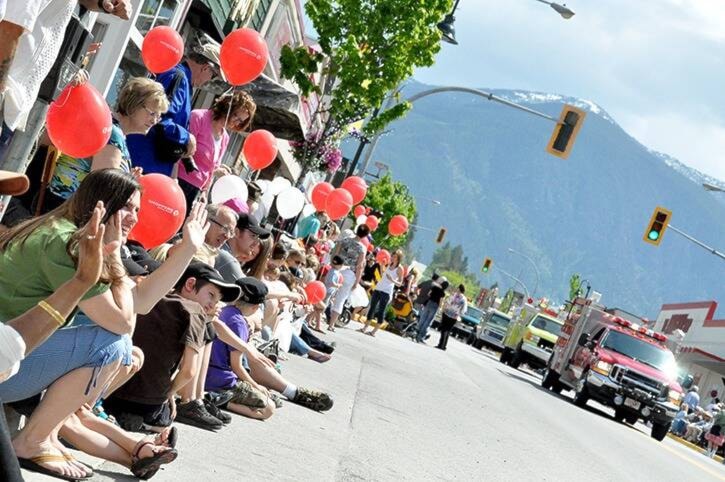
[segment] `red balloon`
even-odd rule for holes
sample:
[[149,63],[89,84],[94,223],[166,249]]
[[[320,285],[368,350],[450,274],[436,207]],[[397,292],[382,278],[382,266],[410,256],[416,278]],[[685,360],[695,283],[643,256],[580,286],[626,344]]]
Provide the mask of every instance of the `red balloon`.
[[311,194],[310,199],[317,211],[325,211],[327,196],[335,189],[330,183],[326,182],[320,182],[313,187]]
[[220,64],[228,83],[232,85],[243,85],[256,79],[263,71],[266,65],[269,54],[266,42],[258,32],[249,28],[240,28],[230,33],[223,41],[220,51]]
[[260,129],[252,132],[248,135],[244,142],[243,149],[244,156],[250,168],[254,170],[260,170],[265,168],[272,164],[278,153],[278,149],[275,136],[267,130]]
[[356,205],[353,211],[354,216],[356,219],[361,216],[365,214],[365,207],[361,205]]
[[353,204],[357,204],[363,201],[366,195],[368,187],[366,183],[361,177],[355,176],[350,176],[344,180],[341,186],[344,189],[348,190],[352,196],[353,200]]
[[409,225],[408,221],[406,217],[402,215],[397,215],[392,217],[388,225],[388,231],[390,235],[395,236],[399,236],[408,231]]
[[391,256],[388,250],[383,249],[378,252],[378,253],[376,257],[376,261],[381,264],[386,264],[390,263],[391,259]]
[[371,243],[370,242],[367,246],[367,251],[369,252],[373,252],[375,248],[375,246]]
[[368,215],[372,212],[372,208],[368,207],[366,207],[365,210],[365,214]]
[[170,27],[166,26],[159,26],[150,30],[144,38],[142,45],[141,53],[142,59],[147,69],[151,72],[157,74],[170,70],[180,62],[184,52],[184,47],[183,40],[177,31]]
[[346,190],[342,188],[337,188],[328,194],[325,204],[325,211],[332,220],[338,220],[348,215],[353,205],[353,199],[351,194]]
[[76,158],[84,158],[92,156],[101,150],[107,143],[111,134],[112,123],[111,112],[103,97],[88,81],[78,86],[74,86],[69,83],[56,99],[51,104],[46,116],[47,132],[54,146],[64,153]]
[[325,285],[320,281],[316,280],[307,284],[304,288],[307,298],[307,302],[310,304],[317,304],[325,298],[326,294],[326,290]]
[[379,220],[375,215],[371,215],[369,216],[368,216],[366,221],[365,224],[369,227],[371,231],[375,231],[378,228],[379,224]]
[[171,178],[162,174],[152,173],[141,177],[140,182],[142,189],[140,210],[138,214],[138,222],[129,234],[129,239],[139,242],[148,250],[167,242],[181,227],[186,216],[186,204],[183,192],[177,183]]

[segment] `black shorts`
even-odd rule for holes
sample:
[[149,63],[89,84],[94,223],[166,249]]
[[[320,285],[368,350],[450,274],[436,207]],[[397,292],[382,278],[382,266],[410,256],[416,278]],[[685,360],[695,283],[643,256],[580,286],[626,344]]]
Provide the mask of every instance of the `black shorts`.
[[141,431],[143,425],[148,425],[160,427],[166,427],[172,425],[171,410],[167,401],[160,404],[148,404],[130,401],[111,396],[105,400],[103,405],[106,412],[114,416],[123,429],[130,431]]

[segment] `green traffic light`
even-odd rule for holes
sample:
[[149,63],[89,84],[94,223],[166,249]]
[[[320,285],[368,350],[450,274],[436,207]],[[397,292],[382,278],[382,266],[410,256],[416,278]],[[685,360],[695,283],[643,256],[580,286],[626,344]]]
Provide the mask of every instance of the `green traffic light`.
[[485,272],[489,271],[488,270],[488,267],[484,267],[483,270]]
[[648,237],[649,239],[654,241],[658,239],[660,234],[658,231],[654,230],[653,230],[649,232]]

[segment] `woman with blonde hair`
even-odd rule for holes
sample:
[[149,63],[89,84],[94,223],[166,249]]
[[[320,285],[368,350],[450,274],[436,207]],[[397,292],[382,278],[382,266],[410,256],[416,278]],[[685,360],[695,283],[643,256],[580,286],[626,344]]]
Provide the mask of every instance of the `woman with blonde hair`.
[[189,170],[190,163],[179,163],[178,178],[189,208],[199,192],[209,189],[215,176],[219,176],[232,173],[227,167],[221,164],[229,142],[229,136],[227,129],[237,132],[244,132],[250,129],[256,109],[256,105],[250,95],[243,91],[236,91],[229,94],[225,94],[216,99],[211,109],[198,109],[191,112],[189,131],[196,137],[196,150],[193,157],[194,163],[194,169]]
[[[371,336],[375,336],[383,322],[386,309],[391,300],[395,288],[401,286],[404,278],[404,271],[401,265],[403,254],[402,250],[398,249],[393,253],[390,264],[383,274],[372,293],[369,306],[366,323],[360,331]],[[374,329],[369,332],[366,331],[375,317],[377,323]]]
[[55,170],[49,184],[42,211],[46,212],[58,206],[70,197],[78,188],[83,179],[92,171],[107,168],[115,168],[127,172],[132,172],[133,164],[126,142],[126,136],[130,134],[146,134],[152,126],[157,123],[168,108],[168,101],[162,85],[148,78],[135,77],[128,80],[119,94],[108,144],[92,157],[77,159],[61,153],[57,160]]

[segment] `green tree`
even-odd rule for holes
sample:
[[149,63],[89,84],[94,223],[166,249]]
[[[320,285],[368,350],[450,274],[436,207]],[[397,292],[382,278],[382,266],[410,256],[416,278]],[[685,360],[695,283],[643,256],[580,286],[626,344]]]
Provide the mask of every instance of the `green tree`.
[[[329,162],[324,160],[339,144],[351,124],[371,116],[374,110],[381,107],[386,96],[397,88],[401,82],[410,77],[416,67],[433,65],[435,54],[440,50],[440,33],[436,27],[451,7],[451,0],[307,0],[305,9],[317,32],[320,53],[306,46],[294,48],[285,46],[280,54],[281,75],[297,84],[305,97],[314,91],[330,101],[321,102],[318,111],[326,121],[320,131],[311,133],[296,149],[295,154],[306,169],[318,169]],[[364,135],[371,135],[382,130],[388,123],[403,116],[411,106],[403,101],[379,113],[365,126]],[[311,75],[321,71],[325,80],[322,90],[311,79]]]
[[389,172],[379,180],[369,186],[366,197],[361,204],[383,213],[383,217],[380,221],[379,227],[373,234],[374,244],[392,250],[406,246],[410,233],[395,237],[389,236],[387,228],[388,223],[393,216],[400,214],[404,215],[412,225],[417,214],[417,209],[415,200],[404,183],[393,180]]
[[569,300],[573,300],[581,294],[581,280],[580,275],[575,273],[571,277],[569,281],[570,286],[569,295]]

